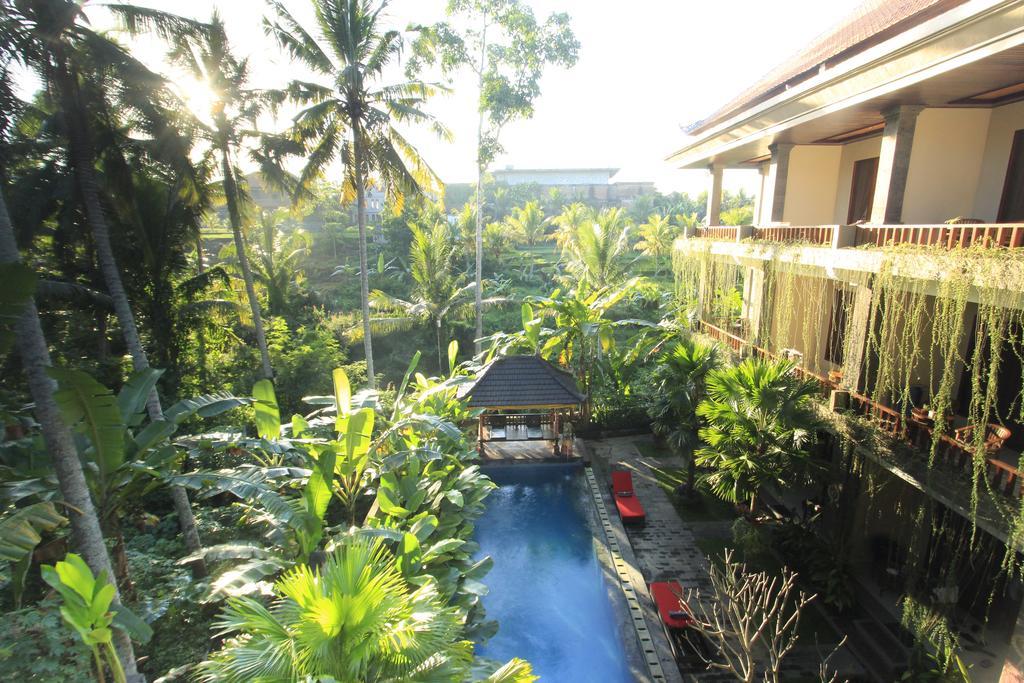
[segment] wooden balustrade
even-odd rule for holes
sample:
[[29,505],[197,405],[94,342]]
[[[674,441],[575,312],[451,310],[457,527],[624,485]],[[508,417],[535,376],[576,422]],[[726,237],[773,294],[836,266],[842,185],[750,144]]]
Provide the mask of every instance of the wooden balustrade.
[[833,233],[836,226],[828,225],[812,226],[768,226],[755,228],[755,238],[768,241],[781,242],[808,242],[814,244],[831,245],[833,240]]
[[696,230],[696,236],[715,240],[722,240],[735,241],[739,228],[736,226],[709,226],[707,227],[698,227]]
[[732,334],[723,329],[703,320],[700,320],[698,326],[699,331],[716,340],[728,346],[736,352],[741,352],[743,347],[747,342],[742,338]]
[[[902,244],[943,247],[949,250],[977,245],[1008,248],[1024,248],[1024,223],[964,223],[960,224],[886,225],[858,225],[856,231],[855,246],[873,245],[880,247]],[[827,246],[833,244],[833,233],[840,226],[830,225],[818,225],[798,226],[779,225],[775,226],[754,227],[753,234],[755,239],[774,242],[802,242]],[[735,226],[697,227],[696,236],[716,240],[735,241],[739,228]]]
[[858,225],[856,244],[882,246],[902,244],[912,244],[926,246],[940,246],[950,250],[978,245],[991,247],[1019,248],[1024,246],[1024,223],[990,224],[972,224],[906,225]]

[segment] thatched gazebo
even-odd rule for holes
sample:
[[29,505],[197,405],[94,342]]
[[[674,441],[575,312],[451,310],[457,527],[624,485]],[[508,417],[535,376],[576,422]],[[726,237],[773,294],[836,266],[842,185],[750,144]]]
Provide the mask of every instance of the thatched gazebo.
[[562,431],[567,422],[580,412],[587,397],[580,392],[572,375],[536,355],[516,355],[497,358],[487,365],[463,393],[469,400],[469,407],[485,409],[478,419],[478,450],[482,455],[485,441],[511,441],[552,440],[555,455],[561,455]]

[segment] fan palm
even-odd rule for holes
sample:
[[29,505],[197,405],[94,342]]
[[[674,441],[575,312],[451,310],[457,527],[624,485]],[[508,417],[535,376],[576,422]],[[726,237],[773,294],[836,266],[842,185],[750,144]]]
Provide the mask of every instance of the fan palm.
[[319,570],[301,564],[288,572],[274,584],[275,599],[269,609],[261,602],[250,598],[232,598],[217,624],[222,634],[237,634],[201,665],[203,681],[277,681],[330,678],[341,681],[422,680],[428,672],[438,673],[443,669],[452,674],[467,667],[471,659],[471,643],[456,641],[460,626],[457,609],[446,607],[432,580],[414,588],[406,582],[394,558],[380,540],[357,540],[333,552]]
[[517,207],[512,210],[512,215],[505,220],[513,230],[520,234],[527,244],[532,247],[543,238],[546,225],[542,209],[537,201],[529,201],[522,207]]
[[[453,273],[453,263],[456,247],[449,227],[445,221],[437,221],[428,233],[413,223],[409,226],[413,236],[410,248],[410,272],[413,282],[413,298],[409,301],[399,299],[379,290],[374,291],[371,295],[371,303],[376,308],[396,315],[385,318],[378,317],[373,319],[375,326],[389,328],[411,324],[414,320],[423,320],[436,330],[438,368],[443,369],[442,345],[443,329],[446,320],[453,318],[466,319],[472,316],[474,309],[474,295],[475,283],[466,284],[464,276]],[[505,301],[500,296],[483,300],[484,305],[491,305]]]
[[767,483],[792,484],[792,477],[804,475],[811,466],[809,449],[821,424],[811,404],[818,387],[813,381],[801,379],[793,374],[794,364],[787,361],[777,362],[751,358],[734,367],[710,372],[706,379],[707,399],[697,407],[697,413],[708,425],[700,430],[699,437],[707,445],[696,452],[696,465],[713,468],[701,478],[716,495],[728,501],[748,500],[753,513],[760,489]]
[[694,492],[695,466],[694,453],[700,442],[698,435],[700,420],[697,414],[697,407],[706,395],[705,384],[708,373],[720,367],[722,362],[718,346],[698,344],[691,338],[685,338],[675,344],[662,355],[652,377],[652,394],[647,409],[652,421],[653,431],[665,438],[673,451],[687,459],[689,492]]
[[639,226],[640,241],[635,245],[638,251],[653,258],[655,265],[655,275],[660,274],[661,262],[662,257],[671,252],[673,242],[677,231],[667,218],[658,214],[651,214],[646,223]]
[[626,224],[625,216],[620,208],[609,208],[601,211],[596,217],[582,222],[567,241],[563,250],[563,254],[567,261],[567,268],[584,288],[598,289],[617,284],[625,274],[628,243],[628,228]]
[[382,83],[385,71],[400,52],[403,38],[397,30],[381,30],[381,15],[388,3],[384,0],[375,5],[367,0],[311,0],[316,18],[316,34],[307,31],[278,0],[270,0],[277,18],[264,20],[265,30],[293,57],[331,84],[297,81],[288,86],[288,97],[304,107],[294,118],[294,134],[308,149],[307,163],[300,176],[300,191],[322,177],[328,164],[339,158],[344,166],[343,198],[356,203],[359,238],[360,283],[365,353],[370,389],[375,385],[369,302],[365,189],[372,182],[382,186],[394,211],[401,211],[407,193],[432,193],[440,183],[438,177],[393,123],[429,124],[440,136],[448,133],[421,107],[437,89],[421,81]]

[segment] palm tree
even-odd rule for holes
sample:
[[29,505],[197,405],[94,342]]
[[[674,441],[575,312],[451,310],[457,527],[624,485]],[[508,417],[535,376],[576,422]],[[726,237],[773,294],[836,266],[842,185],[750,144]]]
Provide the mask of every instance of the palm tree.
[[512,210],[512,215],[505,220],[513,231],[519,233],[529,246],[533,246],[543,238],[546,225],[543,212],[537,201],[529,201],[522,207],[517,207]]
[[[223,22],[215,11],[206,38],[198,45],[184,44],[172,51],[172,59],[214,94],[209,112],[196,112],[201,116],[209,116],[212,124],[205,130],[206,136],[219,158],[224,199],[227,209],[238,265],[244,284],[258,349],[260,354],[263,378],[272,379],[273,373],[259,301],[249,260],[244,227],[248,196],[245,178],[238,166],[239,149],[245,139],[257,135],[254,131],[256,120],[266,107],[267,93],[248,87],[250,71],[247,59],[240,60],[232,53]],[[270,169],[270,164],[263,163],[264,170]]]
[[661,259],[664,255],[671,253],[672,245],[676,235],[676,229],[667,218],[658,214],[651,214],[646,223],[639,226],[640,241],[636,245],[637,250],[644,254],[652,257],[656,266],[655,276],[660,275]]
[[259,224],[255,232],[254,249],[256,276],[266,288],[270,313],[274,315],[283,315],[290,309],[294,295],[293,285],[302,285],[303,274],[300,262],[311,253],[312,239],[306,230],[297,228],[285,233],[280,227],[287,211],[280,209],[274,211],[261,211]]
[[[88,89],[90,93],[117,92],[122,98],[122,105],[132,109],[138,120],[156,137],[178,135],[166,117],[168,109],[176,106],[164,80],[109,37],[92,29],[83,3],[72,0],[4,0],[1,15],[6,19],[0,27],[0,50],[11,59],[17,59],[36,73],[55,102],[67,137],[69,162],[96,253],[97,262],[136,372],[150,367],[111,244],[109,223],[97,178],[94,121],[90,116],[90,103],[82,91]],[[131,33],[150,30],[163,38],[178,42],[201,35],[206,26],[162,11],[116,4],[102,5],[120,19]],[[172,496],[187,547],[199,549],[199,538],[186,492],[178,487],[172,487]],[[162,406],[155,385],[146,404],[151,420],[162,419]],[[203,566],[193,566],[198,575],[204,573]]]
[[461,627],[458,608],[447,607],[433,579],[414,587],[405,580],[396,560],[381,540],[357,539],[337,549],[318,570],[299,564],[274,584],[274,600],[269,608],[253,598],[231,598],[217,625],[221,633],[237,635],[201,665],[201,679],[210,682],[312,680],[366,681],[467,680],[473,645],[458,638]]
[[400,52],[403,40],[398,30],[381,31],[380,20],[388,0],[382,0],[375,6],[368,0],[311,0],[316,18],[316,34],[308,32],[277,0],[270,1],[278,17],[264,20],[265,31],[296,60],[328,81],[330,85],[295,80],[288,88],[288,97],[305,107],[294,119],[294,134],[308,149],[307,163],[300,176],[300,190],[321,177],[329,163],[338,157],[344,165],[343,198],[356,203],[359,238],[360,282],[364,341],[369,389],[375,386],[369,298],[365,189],[370,182],[382,186],[395,213],[401,211],[407,193],[433,193],[441,182],[412,145],[394,126],[394,122],[428,124],[440,135],[448,135],[444,128],[420,107],[437,89],[421,81],[382,83],[385,71]]
[[750,357],[734,368],[711,371],[706,380],[707,399],[698,406],[696,413],[708,423],[698,434],[706,446],[696,452],[696,465],[713,469],[701,478],[717,496],[732,503],[749,499],[750,511],[754,511],[760,489],[770,481],[791,486],[793,478],[805,475],[812,465],[809,448],[821,423],[813,409],[812,400],[818,389],[815,381],[798,378],[793,372],[794,364],[788,361],[773,362]]
[[687,482],[690,495],[694,492],[695,476],[695,464],[694,453],[700,443],[698,433],[701,423],[697,413],[697,406],[704,400],[706,392],[705,384],[708,373],[719,368],[722,362],[718,346],[701,344],[690,338],[684,338],[663,353],[653,374],[651,396],[647,408],[654,432],[662,436],[675,453],[685,458],[688,465]]
[[[54,397],[55,383],[47,373],[52,366],[48,347],[31,293],[31,276],[21,264],[21,259],[4,196],[4,187],[0,183],[0,268],[9,300],[18,298],[21,311],[13,325],[13,336],[19,352],[45,445],[56,474],[62,497],[68,508],[74,547],[80,552],[95,575],[114,576],[97,514],[91,498],[72,433],[64,421]],[[5,59],[0,67],[0,148],[5,146],[14,112],[19,103],[13,96]],[[122,666],[128,675],[137,675],[137,669],[131,640],[118,628],[114,633],[114,643]],[[0,34],[9,46],[12,35],[6,21],[0,20]],[[6,150],[0,149],[0,180],[6,180]],[[17,281],[25,284],[23,296],[16,296]],[[115,604],[120,600],[114,584]],[[9,8],[6,1],[0,5],[6,12]]]
[[555,239],[559,248],[564,250],[566,246],[573,238],[579,228],[587,221],[592,219],[592,210],[582,203],[576,202],[564,207],[560,215],[547,219],[556,226]]
[[[410,248],[410,272],[413,282],[412,301],[401,300],[377,289],[371,293],[371,304],[377,309],[398,315],[385,318],[375,317],[373,321],[375,327],[387,329],[406,326],[420,319],[435,329],[439,369],[443,370],[444,364],[442,354],[444,322],[450,318],[467,319],[473,315],[475,283],[465,284],[465,275],[454,275],[453,268],[456,248],[448,224],[442,220],[436,222],[428,233],[413,223],[409,226],[413,236]],[[484,299],[484,305],[491,305],[505,301],[501,296]]]
[[564,245],[563,253],[567,261],[567,268],[583,287],[598,289],[617,284],[625,273],[628,242],[628,230],[623,212],[619,207],[602,210],[594,219],[583,221]]

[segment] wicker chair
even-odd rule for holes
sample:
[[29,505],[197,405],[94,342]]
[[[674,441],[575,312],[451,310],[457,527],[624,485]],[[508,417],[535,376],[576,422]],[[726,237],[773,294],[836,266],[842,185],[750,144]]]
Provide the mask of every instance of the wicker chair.
[[[990,423],[985,425],[984,444],[984,448],[986,453],[991,455],[997,453],[1001,449],[1012,434],[1009,429],[1001,425]],[[967,425],[967,426],[954,430],[954,438],[961,443],[970,446],[973,442],[975,425]]]

